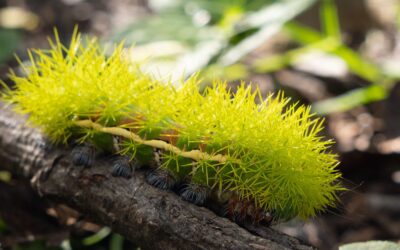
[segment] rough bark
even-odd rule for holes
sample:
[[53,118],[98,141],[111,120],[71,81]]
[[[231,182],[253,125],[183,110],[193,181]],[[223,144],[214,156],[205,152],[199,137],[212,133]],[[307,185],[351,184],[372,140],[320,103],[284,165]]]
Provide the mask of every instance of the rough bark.
[[112,177],[110,173],[110,162],[106,159],[98,159],[92,168],[80,168],[72,165],[69,154],[70,150],[66,148],[58,147],[49,148],[45,146],[46,139],[38,130],[26,125],[26,119],[12,112],[10,107],[6,107],[0,103],[0,157],[1,165],[7,167],[13,172],[30,179],[32,185],[38,193],[48,199],[65,203],[90,217],[93,221],[110,227],[144,249],[314,249],[303,244],[298,240],[266,227],[247,226],[247,230],[231,222],[227,219],[219,217],[209,210],[189,203],[182,200],[174,193],[156,189],[145,182],[144,173],[139,171],[130,179]]

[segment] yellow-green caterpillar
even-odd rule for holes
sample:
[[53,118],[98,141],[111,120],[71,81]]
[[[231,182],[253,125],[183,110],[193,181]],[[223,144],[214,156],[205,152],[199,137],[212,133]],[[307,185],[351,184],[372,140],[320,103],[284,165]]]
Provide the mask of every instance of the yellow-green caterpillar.
[[[230,212],[243,217],[249,216],[258,221],[272,215],[274,221],[285,220],[295,217],[307,218],[333,205],[337,199],[336,192],[342,189],[338,181],[341,175],[336,169],[338,157],[328,151],[332,141],[321,138],[318,134],[323,128],[321,119],[315,118],[308,107],[289,103],[282,93],[271,95],[263,100],[258,89],[254,90],[243,84],[233,92],[225,82],[215,82],[200,94],[196,77],[189,78],[179,86],[161,82],[142,72],[125,58],[123,45],[116,46],[112,54],[107,57],[95,39],[86,41],[82,45],[80,34],[75,32],[68,47],[63,46],[56,35],[55,41],[50,41],[50,50],[34,50],[28,53],[32,63],[28,66],[21,64],[26,76],[21,77],[11,72],[10,77],[16,86],[3,92],[3,99],[15,104],[17,112],[29,114],[29,121],[40,128],[55,142],[67,142],[72,138],[80,138],[82,142],[91,142],[100,148],[112,151],[113,140],[118,139],[118,153],[126,156],[125,161],[130,162],[134,159],[142,165],[150,165],[157,160],[164,181],[173,178],[172,184],[185,182],[186,186],[182,191],[182,195],[193,202],[200,204],[212,193],[218,193],[228,197]],[[155,184],[160,176],[150,174],[148,179]],[[117,166],[116,175],[127,175],[124,170]],[[123,160],[116,165],[124,166]],[[164,182],[168,188],[170,184]]]

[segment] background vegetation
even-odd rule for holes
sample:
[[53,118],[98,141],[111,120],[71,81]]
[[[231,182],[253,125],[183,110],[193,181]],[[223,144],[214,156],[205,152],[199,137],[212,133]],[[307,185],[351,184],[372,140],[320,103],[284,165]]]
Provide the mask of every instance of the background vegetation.
[[[100,36],[105,47],[124,40],[127,47],[136,45],[128,52],[132,61],[144,63],[144,69],[162,80],[168,75],[173,80],[186,78],[198,70],[205,83],[215,79],[228,80],[232,86],[237,86],[243,80],[259,86],[264,96],[269,92],[283,89],[293,100],[312,105],[313,110],[326,118],[326,135],[337,140],[335,151],[339,153],[345,185],[352,190],[342,195],[342,202],[337,209],[305,222],[295,221],[277,226],[279,230],[295,236],[323,249],[330,249],[349,242],[372,240],[400,240],[400,108],[399,82],[400,74],[400,5],[394,0],[232,0],[209,1],[205,0],[116,0],[10,1],[0,4],[0,75],[6,81],[9,67],[19,72],[13,53],[25,60],[25,48],[45,48],[55,26],[66,43],[70,37],[74,27],[77,23],[83,33]],[[15,249],[41,249],[52,246],[56,249],[120,249],[133,247],[130,243],[108,229],[87,221],[84,216],[63,206],[39,202],[38,197],[28,199],[37,209],[25,211],[27,193],[32,195],[27,186],[7,172],[1,171],[0,199],[12,203],[0,203],[0,241]]]

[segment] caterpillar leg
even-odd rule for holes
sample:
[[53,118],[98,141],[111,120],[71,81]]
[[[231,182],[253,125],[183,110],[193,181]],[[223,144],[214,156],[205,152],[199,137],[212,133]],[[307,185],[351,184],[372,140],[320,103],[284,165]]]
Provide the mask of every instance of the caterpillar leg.
[[94,147],[88,144],[83,144],[75,147],[73,149],[71,153],[72,157],[72,161],[75,166],[82,166],[89,167],[93,164],[95,156],[95,151]]
[[246,212],[247,206],[245,203],[232,198],[229,202],[228,207],[228,217],[234,222],[240,225],[241,225],[245,222],[246,216],[247,210]]
[[264,210],[255,206],[254,202],[250,201],[242,201],[235,198],[229,200],[228,205],[227,214],[229,218],[237,224],[241,225],[249,223],[256,224],[262,224],[268,226],[274,223],[274,217],[271,213]]
[[149,184],[154,186],[160,189],[166,190],[170,190],[174,188],[177,184],[177,180],[174,175],[167,170],[161,167],[163,160],[163,151],[159,149],[154,149],[153,154],[153,158],[154,156],[153,162],[150,166],[154,169],[146,175],[146,180]]
[[273,213],[268,212],[263,210],[258,210],[258,212],[256,212],[256,214],[254,222],[259,224],[263,224],[267,226],[274,224],[274,218]]
[[131,178],[135,169],[134,166],[136,162],[134,163],[132,163],[131,159],[127,156],[120,156],[113,162],[112,171],[112,175],[116,177],[118,177]]
[[149,184],[161,189],[165,190],[169,190],[173,188],[176,185],[177,181],[175,177],[165,169],[159,168],[152,171],[147,175],[146,179]]
[[229,218],[228,215],[228,207],[227,203],[222,204],[217,202],[211,198],[206,200],[208,201],[203,205],[205,206],[210,210],[212,211],[217,215],[221,217]]
[[185,185],[180,194],[183,200],[193,203],[197,205],[203,205],[207,199],[209,195],[209,191],[208,187],[205,186],[200,184],[193,183],[189,183]]

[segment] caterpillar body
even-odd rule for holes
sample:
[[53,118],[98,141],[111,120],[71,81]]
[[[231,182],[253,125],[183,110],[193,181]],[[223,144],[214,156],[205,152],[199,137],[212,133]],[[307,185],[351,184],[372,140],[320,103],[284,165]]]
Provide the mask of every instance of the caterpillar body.
[[78,165],[93,165],[94,147],[121,155],[113,164],[112,175],[129,178],[139,166],[151,166],[147,179],[149,183],[163,189],[172,189],[179,185],[178,193],[186,200],[202,206],[208,200],[217,200],[225,203],[224,213],[237,222],[250,217],[253,221],[272,223],[296,217],[307,218],[335,204],[338,191],[343,189],[338,181],[341,175],[336,168],[338,163],[336,155],[329,151],[332,140],[325,140],[317,134],[323,129],[323,121],[312,114],[309,107],[293,104],[281,93],[263,98],[259,90],[253,90],[244,84],[232,92],[226,82],[216,82],[202,92],[198,91],[199,82],[195,76],[183,82],[179,86],[159,81],[144,73],[127,60],[122,44],[116,46],[112,54],[107,58],[96,39],[88,40],[82,45],[80,34],[75,32],[68,47],[61,45],[56,32],[55,41],[50,41],[51,50],[34,50],[29,52],[32,63],[28,66],[21,65],[25,73],[22,78],[11,71],[10,77],[16,86],[8,89],[2,94],[3,99],[13,104],[17,112],[28,114],[30,123],[41,128],[54,143],[67,143],[76,138],[83,144],[73,151],[73,162]]

